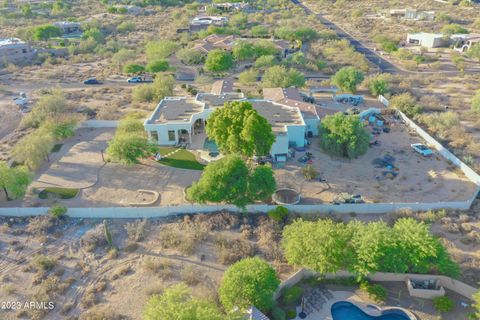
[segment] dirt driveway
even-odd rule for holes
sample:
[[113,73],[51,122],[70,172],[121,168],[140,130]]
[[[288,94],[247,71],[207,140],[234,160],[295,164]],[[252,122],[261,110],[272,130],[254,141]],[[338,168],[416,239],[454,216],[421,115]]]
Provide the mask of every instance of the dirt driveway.
[[[102,159],[101,151],[106,149],[114,134],[114,129],[79,129],[74,137],[66,140],[58,153],[52,153],[50,161],[41,168],[30,188],[40,190],[46,187],[61,187],[82,189],[76,198],[62,201],[68,207],[93,207],[128,206],[132,203],[145,203],[153,198],[138,191],[140,189],[155,191],[159,193],[159,199],[154,205],[176,205],[186,203],[183,194],[184,188],[190,185],[201,176],[201,171],[180,169],[165,166],[149,160],[144,161],[140,164],[128,166],[114,163],[105,163]],[[40,200],[37,195],[30,193],[25,197],[24,205],[28,206],[41,205],[48,205],[53,200]]]

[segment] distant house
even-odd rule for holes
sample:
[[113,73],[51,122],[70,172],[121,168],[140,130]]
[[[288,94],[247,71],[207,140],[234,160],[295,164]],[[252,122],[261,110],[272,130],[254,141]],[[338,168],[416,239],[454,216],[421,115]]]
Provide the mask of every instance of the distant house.
[[443,34],[427,33],[421,32],[419,33],[408,34],[406,42],[410,45],[416,45],[428,48],[435,48],[447,46],[449,42],[447,38],[446,40]]
[[203,39],[198,40],[194,42],[193,50],[194,49],[207,55],[211,50],[216,49],[220,49],[228,51],[232,50],[234,42],[237,37],[234,35],[222,35],[212,34]]
[[416,20],[433,21],[435,18],[435,12],[433,11],[425,11],[414,9],[394,9],[390,10],[390,16],[392,16],[401,17],[408,20]]
[[478,44],[480,43],[480,34],[458,34],[456,35],[452,35],[451,38],[454,44],[454,50],[458,51],[459,52],[465,52],[469,50],[473,45]]
[[193,31],[198,31],[207,28],[212,25],[217,26],[224,26],[228,23],[228,19],[227,17],[217,16],[198,16],[191,20],[190,25],[190,30]]
[[31,48],[29,44],[17,38],[0,38],[0,66],[5,65],[9,63],[17,64],[22,63],[29,63],[36,57],[37,51]]
[[248,3],[240,2],[225,2],[223,3],[212,3],[204,7],[205,12],[209,7],[212,7],[219,10],[223,12],[229,12],[247,10],[245,9],[249,8],[249,4]]
[[213,84],[211,89],[211,93],[217,95],[221,95],[225,94],[236,93],[234,89],[234,79],[232,78],[224,78],[226,79],[215,81]]
[[81,24],[76,22],[62,21],[58,22],[53,23],[53,25],[61,29],[64,35],[79,34],[82,32],[81,29]]

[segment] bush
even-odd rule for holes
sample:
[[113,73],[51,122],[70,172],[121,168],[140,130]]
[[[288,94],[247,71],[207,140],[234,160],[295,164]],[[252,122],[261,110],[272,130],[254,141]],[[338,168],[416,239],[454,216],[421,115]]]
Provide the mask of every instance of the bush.
[[298,305],[301,301],[301,299],[303,294],[303,290],[301,287],[297,286],[293,286],[291,287],[285,288],[282,293],[282,301],[284,305],[289,306],[294,306]]
[[169,62],[166,60],[155,60],[157,61],[153,61],[147,64],[146,69],[146,71],[153,73],[162,72],[167,71],[169,68]]
[[201,52],[197,51],[197,50],[184,48],[184,49],[179,50],[176,54],[176,55],[184,64],[189,65],[196,65],[201,64],[205,61],[205,57]]
[[395,108],[406,114],[409,117],[413,117],[421,113],[422,113],[423,110],[421,106],[417,104],[415,98],[409,93],[402,93],[404,94],[397,95],[391,98],[389,106]]
[[285,88],[293,86],[299,88],[304,86],[305,82],[305,78],[303,74],[297,70],[292,68],[288,69],[283,66],[272,66],[265,71],[262,82],[262,87],[267,88],[281,87]]
[[480,90],[478,90],[472,99],[471,105],[471,109],[474,113],[479,114],[480,114]]
[[232,68],[234,64],[233,58],[230,53],[220,49],[214,49],[208,53],[205,63],[205,69],[212,72],[226,71]]
[[67,212],[67,208],[65,206],[61,206],[61,205],[56,204],[50,208],[48,212],[51,216],[58,219],[63,217],[65,216]]
[[284,223],[287,220],[289,213],[288,209],[282,206],[277,206],[276,208],[271,210],[268,212],[268,216],[275,221],[280,223]]
[[271,315],[273,319],[274,320],[285,320],[286,318],[286,316],[285,311],[277,306],[272,310]]
[[318,175],[318,173],[316,169],[311,165],[307,165],[301,169],[302,173],[306,180],[311,180],[315,179]]
[[344,67],[337,72],[332,78],[332,83],[339,87],[343,91],[355,93],[358,85],[362,82],[364,78],[364,73],[354,67]]
[[56,264],[56,260],[54,259],[41,254],[35,255],[32,261],[32,265],[37,269],[42,271],[46,271],[50,270],[54,268]]
[[369,296],[373,300],[378,303],[386,301],[387,297],[387,293],[386,289],[382,286],[378,284],[370,284],[370,283],[366,281],[361,283],[360,284],[360,289],[366,292]]
[[295,319],[297,315],[296,310],[290,309],[292,310],[287,310],[286,314],[286,318],[289,319]]
[[442,313],[452,311],[454,308],[454,301],[445,296],[440,296],[442,297],[435,297],[432,302],[434,307],[437,311]]
[[239,74],[239,82],[242,84],[247,85],[256,82],[258,79],[259,74],[257,70],[253,69],[248,70],[244,71],[243,72]]

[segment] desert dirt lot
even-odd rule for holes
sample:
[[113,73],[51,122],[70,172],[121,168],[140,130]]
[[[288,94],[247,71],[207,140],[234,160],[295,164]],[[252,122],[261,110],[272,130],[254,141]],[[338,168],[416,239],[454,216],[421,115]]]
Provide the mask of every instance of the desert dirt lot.
[[[376,139],[380,142],[380,146],[370,147],[366,154],[351,161],[330,156],[320,149],[318,138],[311,139],[311,147],[306,151],[312,153],[314,157],[313,164],[322,179],[326,179],[328,183],[316,181],[306,181],[301,172],[302,165],[296,160],[305,154],[297,151],[296,159],[288,162],[285,168],[275,170],[277,182],[281,187],[290,187],[301,191],[303,204],[330,203],[339,193],[360,194],[368,202],[426,202],[467,200],[473,196],[476,186],[465,177],[462,172],[438,155],[428,158],[423,157],[415,153],[409,144],[424,142],[399,121],[392,122],[390,133],[381,133]],[[375,159],[384,157],[388,155],[395,157],[394,165],[399,169],[397,178],[391,179],[383,175],[384,169],[377,168],[371,163]]]
[[[192,288],[195,295],[203,297],[214,296],[226,266],[244,257],[259,255],[272,262],[283,280],[295,271],[285,263],[280,245],[281,227],[263,215],[241,215],[225,213],[208,214],[160,219],[138,220],[108,220],[107,225],[113,237],[113,251],[103,238],[103,222],[98,220],[78,219],[56,220],[50,217],[24,218],[0,218],[0,301],[26,301],[39,296],[55,302],[55,309],[47,313],[36,313],[36,319],[82,319],[101,310],[107,319],[119,319],[113,316],[123,315],[122,319],[141,319],[141,312],[149,295],[160,292],[170,285],[182,281]],[[453,213],[433,224],[432,230],[443,238],[449,250],[464,270],[462,280],[473,285],[477,285],[478,274],[474,272],[480,262],[478,240],[465,242],[467,230],[480,230],[479,216]],[[436,314],[426,301],[427,308],[417,301],[403,306],[411,308],[423,319],[431,320],[438,319]],[[2,319],[24,319],[33,314],[25,310],[2,312]],[[379,215],[367,215],[355,218],[348,215],[328,215],[337,221],[359,219],[366,221],[378,220]],[[390,292],[389,305],[397,305],[398,288],[387,286]],[[380,215],[385,221],[390,222],[395,215]],[[464,313],[461,307],[457,305],[455,315]],[[314,220],[327,215],[313,215]],[[466,319],[459,316],[454,319]]]

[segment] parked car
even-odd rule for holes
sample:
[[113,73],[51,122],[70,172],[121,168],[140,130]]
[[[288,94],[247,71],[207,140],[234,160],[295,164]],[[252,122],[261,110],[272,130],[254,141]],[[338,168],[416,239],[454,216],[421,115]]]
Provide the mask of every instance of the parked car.
[[433,155],[433,151],[425,145],[420,143],[415,143],[417,144],[411,144],[411,146],[414,150],[415,151],[425,157]]
[[132,77],[128,79],[127,80],[128,83],[140,83],[147,82],[146,79],[139,76],[134,76],[136,77]]
[[95,78],[89,78],[87,79],[83,82],[83,83],[87,85],[100,84],[102,83]]

